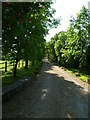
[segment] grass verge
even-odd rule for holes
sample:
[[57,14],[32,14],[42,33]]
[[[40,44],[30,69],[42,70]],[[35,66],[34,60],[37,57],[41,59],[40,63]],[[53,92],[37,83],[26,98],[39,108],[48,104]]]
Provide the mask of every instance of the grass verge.
[[32,67],[31,63],[28,67],[28,69],[23,68],[25,67],[17,68],[17,77],[13,77],[13,69],[8,69],[10,70],[6,72],[2,71],[2,76],[1,74],[2,82],[2,87],[6,87],[6,86],[11,84],[17,81],[25,76],[30,76],[34,74],[40,66],[42,64],[40,63],[35,63]]
[[78,78],[84,82],[87,82],[87,79],[90,78],[90,70],[85,69],[84,68],[80,74],[80,76],[76,76],[75,73],[79,73],[79,69],[69,68],[59,67],[65,70],[69,73],[73,75]]

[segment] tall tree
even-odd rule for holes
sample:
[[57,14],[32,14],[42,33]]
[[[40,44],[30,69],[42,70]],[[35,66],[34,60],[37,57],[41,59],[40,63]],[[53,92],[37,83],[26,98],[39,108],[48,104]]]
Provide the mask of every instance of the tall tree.
[[[3,44],[2,42],[3,48],[3,58],[6,60],[12,60],[16,61],[16,63],[14,67],[14,76],[16,76],[16,71],[18,62],[22,59],[25,59],[26,61],[26,66],[25,66],[27,69],[28,61],[29,59],[32,63],[35,61],[41,61],[44,55],[45,41],[44,37],[45,37],[51,27],[56,27],[59,22],[59,20],[54,18],[53,14],[55,13],[55,10],[51,8],[51,3],[47,2],[39,2],[33,3],[35,2],[29,3],[25,3],[21,2],[23,3],[3,3],[2,12],[3,12],[2,16],[3,22],[3,28],[2,26],[3,32]],[[6,50],[7,48],[7,52]]]
[[75,27],[77,31],[78,37],[78,42],[79,48],[78,48],[80,51],[80,56],[79,63],[80,71],[81,73],[82,67],[84,67],[86,63],[86,52],[88,41],[88,21],[89,23],[88,14],[88,10],[83,6],[79,13],[77,15],[76,23]]

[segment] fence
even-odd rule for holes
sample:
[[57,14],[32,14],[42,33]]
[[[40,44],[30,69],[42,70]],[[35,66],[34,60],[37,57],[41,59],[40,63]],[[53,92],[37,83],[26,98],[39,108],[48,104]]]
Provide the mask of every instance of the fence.
[[[9,70],[14,68],[15,62],[10,63],[10,60],[9,62],[7,61],[0,61],[0,71],[5,71],[5,72],[9,71]],[[25,61],[22,60],[18,62],[17,68],[21,68],[25,66]]]

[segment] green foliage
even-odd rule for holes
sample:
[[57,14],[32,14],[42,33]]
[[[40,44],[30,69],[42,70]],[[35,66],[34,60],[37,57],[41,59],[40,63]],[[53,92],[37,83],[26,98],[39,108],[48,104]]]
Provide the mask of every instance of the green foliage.
[[[36,71],[37,73],[37,68],[40,69],[38,68],[42,65],[38,62],[33,65],[32,67],[31,63],[28,69],[28,70],[23,67],[22,66],[21,62],[22,63],[20,60],[20,65],[21,63],[20,67],[21,65],[20,69],[18,66],[17,71],[17,77],[15,77],[17,78],[13,77],[13,73],[11,69],[8,69],[8,70],[5,74],[3,70],[1,78],[2,78],[2,87],[6,87],[7,85],[12,84],[12,83],[17,81],[25,76],[30,76],[34,74]],[[22,75],[22,73],[23,73],[23,74]]]
[[37,61],[41,61],[45,54],[45,46],[46,42],[44,38],[48,33],[49,29],[55,27],[59,24],[59,19],[55,19],[54,16],[55,10],[51,8],[51,4],[53,3],[47,2],[32,2],[28,3],[22,2],[18,3],[8,2],[9,3],[3,2],[2,9],[2,35],[3,39],[2,46],[2,59],[5,60],[15,61],[16,63],[14,69],[14,76],[16,76],[16,71],[18,62],[22,59],[26,60],[30,60],[33,63]]
[[[47,49],[48,47],[47,52],[48,50],[47,54],[48,58],[56,62],[60,65],[67,67],[72,66],[70,67],[79,68],[80,71],[78,72],[81,72],[83,68],[84,68],[90,65],[89,60],[90,62],[90,42],[88,32],[88,28],[89,28],[88,24],[89,20],[88,15],[88,10],[83,6],[80,11],[77,15],[77,18],[75,19],[71,16],[70,20],[70,24],[67,31],[62,31],[57,34],[52,38],[51,37],[51,41],[47,43]],[[56,60],[57,57],[57,62]]]
[[[80,72],[80,76],[76,76],[84,82],[89,82],[87,80],[90,76],[90,70],[86,69],[83,69],[81,73]],[[67,68],[60,67],[63,69],[64,69],[71,74],[75,76],[75,73],[79,73],[79,69],[71,68],[70,67],[66,69]]]

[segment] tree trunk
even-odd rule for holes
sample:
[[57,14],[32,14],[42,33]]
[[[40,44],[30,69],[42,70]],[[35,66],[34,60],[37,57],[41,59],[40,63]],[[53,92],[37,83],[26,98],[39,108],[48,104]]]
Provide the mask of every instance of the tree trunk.
[[61,53],[59,53],[60,60],[59,61],[59,66],[61,63]]
[[25,65],[25,69],[28,69],[28,60],[26,58]]
[[59,66],[61,62],[60,60],[60,58],[57,63],[58,63]]
[[34,61],[32,61],[31,63],[32,67],[34,65]]
[[7,72],[7,62],[5,62],[5,72]]
[[14,67],[13,76],[16,77],[17,75],[17,65],[19,61],[20,60],[16,59],[16,63]]

